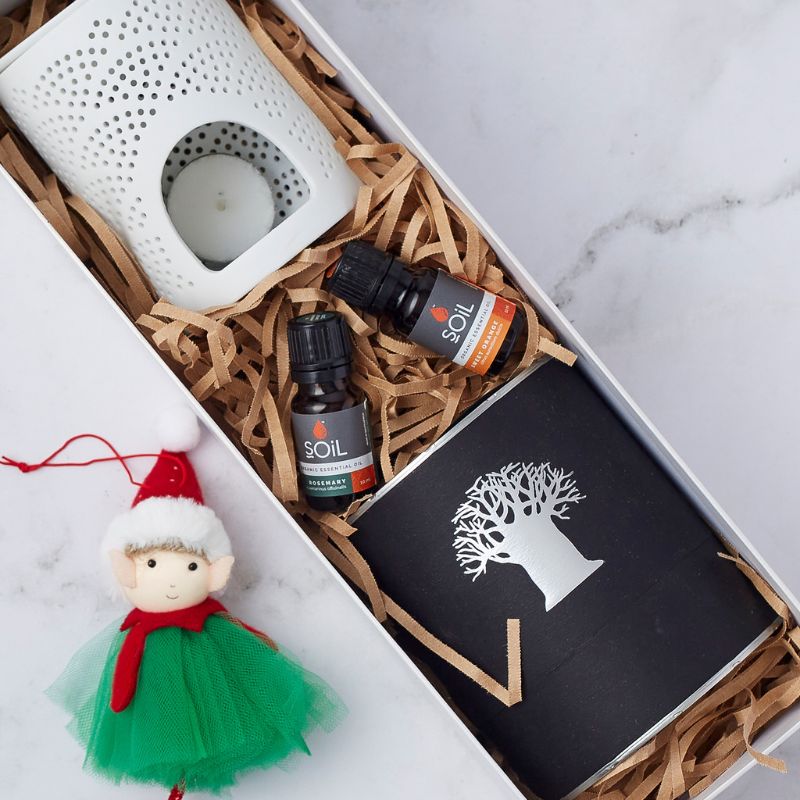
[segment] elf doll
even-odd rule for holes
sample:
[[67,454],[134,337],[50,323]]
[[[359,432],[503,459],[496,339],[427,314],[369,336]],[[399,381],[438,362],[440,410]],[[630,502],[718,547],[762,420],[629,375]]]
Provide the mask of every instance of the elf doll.
[[[216,513],[204,504],[202,492],[186,453],[199,439],[198,421],[188,409],[179,410],[162,436],[168,448],[158,454],[154,467],[140,486],[130,510],[113,519],[103,543],[115,577],[133,610],[83,647],[47,693],[71,714],[70,730],[86,749],[85,768],[110,780],[160,784],[171,789],[170,800],[180,800],[188,789],[221,792],[246,771],[279,764],[295,753],[310,753],[304,737],[316,725],[329,731],[343,715],[343,707],[334,693],[322,680],[282,653],[271,639],[232,616],[212,594],[223,591],[234,563],[229,537]],[[74,438],[97,438],[112,449],[114,456],[67,464],[54,460],[74,439],[40,464],[30,465],[3,457],[0,463],[29,472],[45,466],[75,466],[111,460],[120,461],[133,482],[125,460],[149,455],[122,456],[102,438],[85,434]]]

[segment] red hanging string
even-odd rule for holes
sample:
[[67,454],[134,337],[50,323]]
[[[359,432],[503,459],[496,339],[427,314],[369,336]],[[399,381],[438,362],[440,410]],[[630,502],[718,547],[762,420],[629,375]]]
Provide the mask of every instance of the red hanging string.
[[[42,468],[71,467],[82,467],[100,463],[117,461],[121,464],[132,484],[140,488],[143,484],[135,480],[126,462],[130,459],[143,458],[170,458],[179,468],[181,472],[180,490],[186,479],[186,470],[181,459],[174,455],[166,452],[160,453],[138,453],[121,455],[117,450],[108,440],[101,436],[89,433],[83,433],[70,438],[56,450],[40,462],[32,464],[10,458],[4,455],[0,457],[0,466],[8,466],[16,468],[23,473],[33,472]],[[52,461],[72,444],[80,439],[93,439],[99,441],[108,447],[114,455],[112,456],[94,458],[85,461],[57,462]]]

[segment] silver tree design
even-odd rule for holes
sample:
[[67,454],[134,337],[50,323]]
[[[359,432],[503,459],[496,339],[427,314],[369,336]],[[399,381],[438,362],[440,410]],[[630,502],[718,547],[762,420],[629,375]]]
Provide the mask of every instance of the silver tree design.
[[547,462],[536,465],[529,463],[513,463],[479,477],[466,493],[467,500],[460,505],[452,522],[456,525],[453,544],[458,562],[473,580],[486,573],[489,562],[517,564],[525,569],[531,579],[544,594],[546,611],[554,607],[604,563],[600,560],[587,560],[558,528],[555,519],[567,520],[569,507],[586,498],[578,490],[572,473],[552,466]]

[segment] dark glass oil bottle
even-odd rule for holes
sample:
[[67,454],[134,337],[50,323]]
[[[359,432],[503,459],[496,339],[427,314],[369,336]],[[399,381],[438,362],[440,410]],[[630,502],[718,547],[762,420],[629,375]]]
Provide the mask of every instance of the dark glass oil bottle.
[[413,272],[401,261],[365,242],[357,241],[347,244],[340,259],[327,273],[327,289],[355,307],[376,315],[387,314],[392,320],[397,330],[413,341],[479,374],[489,376],[497,374],[506,363],[525,324],[524,314],[512,302],[450,275],[443,270],[425,269]]
[[377,485],[377,476],[373,456],[368,404],[366,398],[350,383],[351,359],[350,332],[344,318],[336,312],[329,311],[303,315],[290,321],[288,328],[288,340],[292,379],[298,384],[298,391],[292,403],[292,424],[300,486],[310,506],[315,509],[337,513],[346,510],[352,501],[374,491]]

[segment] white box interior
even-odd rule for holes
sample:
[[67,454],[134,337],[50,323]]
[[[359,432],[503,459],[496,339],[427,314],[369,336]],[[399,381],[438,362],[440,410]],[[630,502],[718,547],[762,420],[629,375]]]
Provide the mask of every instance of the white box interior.
[[[573,327],[423,147],[299,0],[272,0],[301,27],[307,39],[338,70],[338,82],[372,113],[372,125],[387,140],[403,143],[431,173],[446,195],[469,214],[497,254],[499,261],[530,298],[542,318],[562,343],[579,355],[577,366],[626,422],[640,441],[680,487],[716,532],[732,546],[769,581],[787,603],[795,619],[800,619],[800,602],[748,539],[725,513],[645,416]],[[301,529],[261,480],[254,469],[156,352],[143,342],[183,391],[209,429],[219,437],[251,477],[278,508],[285,521],[306,544],[314,557],[323,561],[329,571],[344,584],[343,579],[311,543]],[[758,735],[756,747],[768,754],[800,729],[800,704],[796,704]],[[91,273],[68,247],[6,171],[0,167],[0,172],[39,217],[44,227],[60,242],[76,265],[96,287],[135,334],[142,336]],[[756,763],[749,755],[744,755],[697,799],[708,800],[716,797]],[[464,726],[461,721],[354,594],[352,599],[393,644],[395,650],[444,707],[455,725]],[[510,784],[510,780],[478,742],[474,739],[477,754],[491,762],[503,782]],[[17,0],[0,0],[0,15],[21,4]]]

